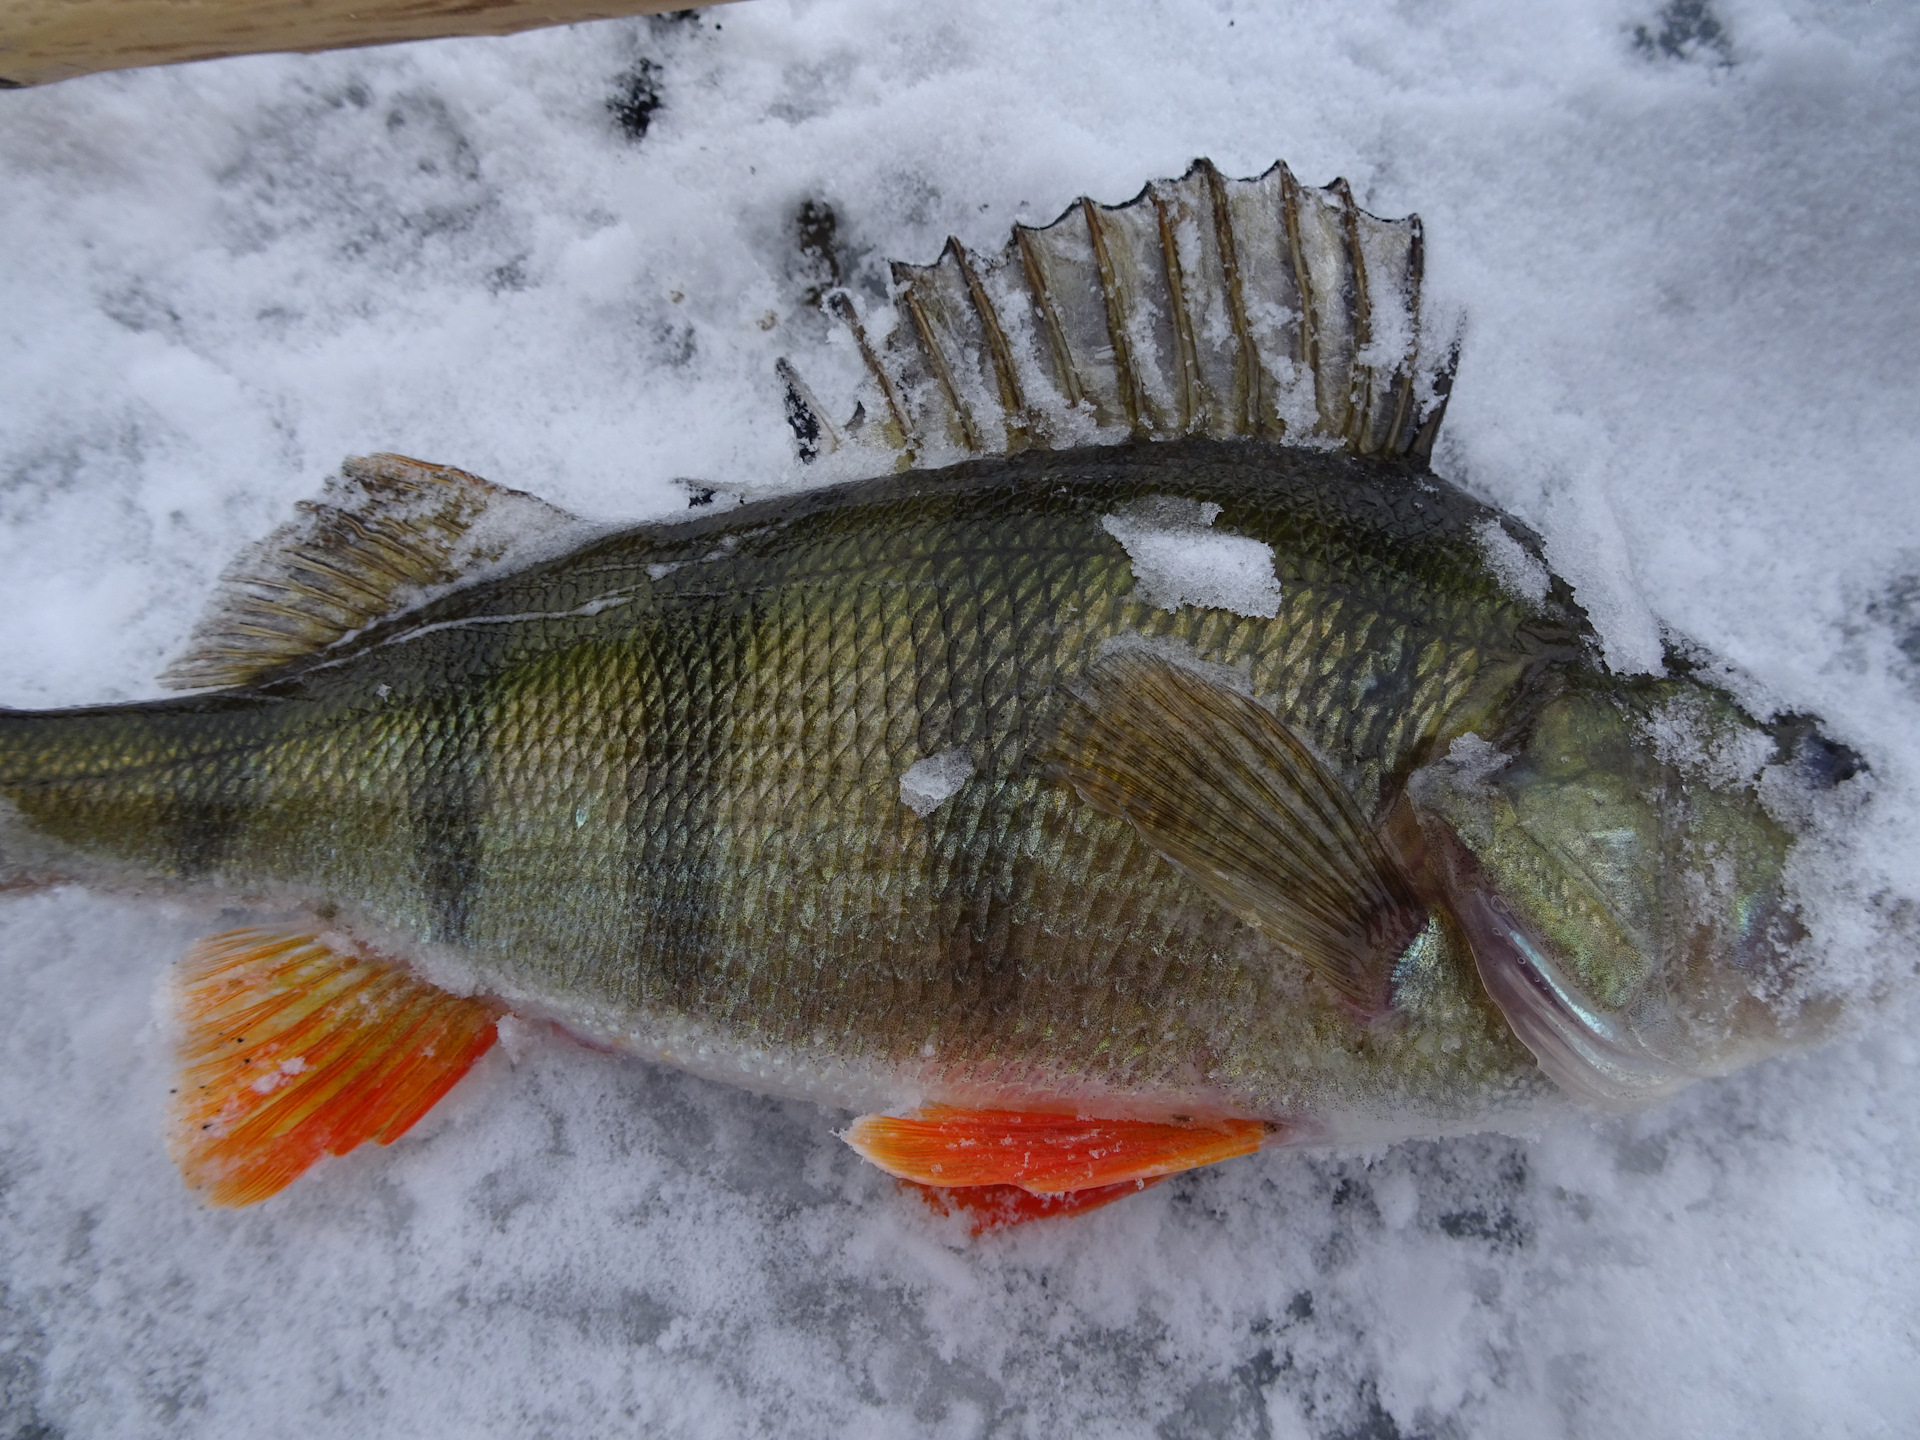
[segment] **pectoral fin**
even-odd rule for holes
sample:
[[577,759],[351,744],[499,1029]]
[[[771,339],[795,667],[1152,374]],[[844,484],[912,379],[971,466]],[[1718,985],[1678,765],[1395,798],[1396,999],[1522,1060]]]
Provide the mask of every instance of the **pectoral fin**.
[[227,932],[201,941],[174,967],[172,999],[183,1033],[169,1127],[169,1150],[187,1183],[217,1206],[241,1206],[263,1200],[285,1187],[325,1155],[343,1155],[368,1139],[389,1145],[423,1116],[493,1043],[499,1009],[483,1000],[455,996],[418,980],[402,969],[295,930],[253,929]]
[[1379,1014],[1389,1003],[1392,965],[1425,922],[1424,909],[1343,784],[1289,729],[1253,699],[1157,657],[1125,654],[1096,664],[1064,712],[1048,757],[1053,768],[1089,805],[1131,822],[1151,845],[1233,912],[1293,952],[1363,1015]]
[[865,1159],[901,1179],[941,1189],[1011,1186],[1035,1196],[1059,1196],[1128,1185],[1254,1152],[1272,1131],[1264,1121],[1232,1119],[1206,1123],[1171,1123],[931,1106],[908,1118],[869,1114],[856,1120],[843,1137]]

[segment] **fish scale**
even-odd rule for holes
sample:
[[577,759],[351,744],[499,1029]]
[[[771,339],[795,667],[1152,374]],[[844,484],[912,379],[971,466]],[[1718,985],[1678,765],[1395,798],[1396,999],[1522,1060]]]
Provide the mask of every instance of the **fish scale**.
[[[1126,598],[1133,578],[1112,544],[1087,527],[1094,562],[1074,576],[1057,540],[1047,549],[1058,578],[1034,582],[1014,577],[984,596],[965,569],[955,585],[895,584],[885,553],[856,562],[871,578],[829,587],[816,574],[855,572],[839,535],[788,564],[788,587],[752,634],[779,638],[761,648],[773,669],[748,667],[736,686],[711,678],[732,664],[728,647],[661,676],[655,691],[668,707],[653,733],[705,738],[706,761],[648,767],[676,777],[641,838],[645,856],[668,859],[668,877],[636,908],[673,922],[641,931],[632,955],[582,962],[560,984],[599,986],[608,999],[676,1006],[772,1045],[792,1044],[829,1014],[843,1018],[837,1034],[865,1055],[895,1060],[941,1032],[971,1034],[974,1055],[1006,1057],[1026,1031],[1102,1033],[1100,994],[1142,994],[1139,974],[1082,967],[1097,953],[1120,965],[1137,953],[1164,979],[1163,957],[1191,945],[1197,902],[1166,904],[1180,877],[1121,825],[1077,813],[1066,796],[1013,773],[1041,722],[1034,717],[1070,655],[1084,658],[1104,638],[1133,629],[1167,639],[1180,633],[1179,617]],[[981,757],[975,798],[943,807],[929,836],[893,796],[899,775],[919,754],[900,740],[925,731],[1012,737]],[[925,688],[863,637],[901,626],[942,636],[952,648],[926,658],[929,670],[958,680],[935,708],[921,704]],[[1010,594],[1034,586],[1072,597],[1057,607],[1081,618],[1065,625],[1016,625]],[[1028,990],[1065,1002],[1028,1026],[993,1018]],[[839,948],[859,953],[838,985],[811,978],[813,956]],[[1259,625],[1233,626],[1242,645],[1207,647],[1203,656],[1230,665],[1245,659]],[[670,604],[680,571],[662,589],[663,613],[704,629],[702,606]],[[765,995],[800,996],[800,1024],[784,1030]],[[1123,937],[1094,926],[1107,893],[1119,898]],[[812,863],[827,881],[819,886],[783,884],[796,866]],[[1055,864],[1070,851],[1071,900],[1058,902]],[[650,650],[685,661],[691,652],[664,636]],[[918,554],[926,540],[912,533],[884,544]],[[691,938],[674,924],[692,918],[719,926]],[[1064,941],[1055,947],[1011,941],[1015,921],[1020,933]],[[1220,633],[1220,616],[1190,616],[1189,627]],[[716,863],[709,845],[738,845],[730,863]],[[951,555],[957,567],[977,564],[978,546]],[[672,859],[690,836],[718,837]],[[727,715],[705,724],[717,697],[726,697]],[[633,616],[610,610],[610,622],[633,631]],[[1053,651],[1031,648],[1040,631],[1053,636]],[[777,590],[763,577],[741,588]],[[767,783],[787,766],[788,786]],[[490,948],[514,950],[503,933]]]
[[[316,720],[291,725],[264,706],[267,735],[244,786],[215,763],[185,789],[247,813],[221,881],[235,890],[318,892],[385,934],[462,950],[488,982],[597,1031],[612,1010],[640,1040],[655,1012],[694,1021],[753,1046],[799,1047],[824,1026],[842,1061],[901,1064],[933,1036],[950,1062],[1102,1077],[1123,1088],[1186,1071],[1194,1043],[1240,1076],[1262,1070],[1238,1051],[1263,1051],[1269,1101],[1298,1051],[1239,1018],[1279,1007],[1273,983],[1239,953],[1260,948],[1188,890],[1182,877],[1120,821],[1089,813],[1031,772],[1055,690],[1117,634],[1188,644],[1201,661],[1286,678],[1276,708],[1324,751],[1381,775],[1407,757],[1362,749],[1382,728],[1353,721],[1371,675],[1347,662],[1363,595],[1377,608],[1361,625],[1386,628],[1420,536],[1330,595],[1276,546],[1287,604],[1272,623],[1191,607],[1166,612],[1132,597],[1133,572],[1096,517],[1165,485],[1230,501],[1249,535],[1323,528],[1318,484],[1249,502],[1244,472],[1279,457],[1166,450],[1115,483],[1101,458],[1073,507],[1032,503],[1044,484],[946,478],[921,490],[923,517],[899,501],[848,506],[771,545],[762,515],[742,513],[711,538],[741,537],[735,550],[664,577],[649,606],[616,606],[590,622],[529,622],[433,631],[406,644],[383,643],[272,687]],[[582,578],[562,571],[459,601],[465,614],[549,612],[628,587],[667,533],[641,531],[625,569],[603,545]],[[976,777],[926,824],[897,803],[897,778],[920,754],[923,734],[978,749]],[[384,683],[398,696],[432,689],[418,650],[443,671],[483,682],[456,702],[344,706]],[[618,834],[620,756],[595,765],[592,749],[636,743],[619,718],[640,716],[642,793]],[[1402,736],[1433,732],[1468,688],[1430,673],[1428,707],[1394,721]],[[940,641],[914,645],[911,677],[884,639],[902,629]],[[1075,464],[1050,456],[1029,463],[1072,483]],[[608,822],[576,824],[582,805]]]

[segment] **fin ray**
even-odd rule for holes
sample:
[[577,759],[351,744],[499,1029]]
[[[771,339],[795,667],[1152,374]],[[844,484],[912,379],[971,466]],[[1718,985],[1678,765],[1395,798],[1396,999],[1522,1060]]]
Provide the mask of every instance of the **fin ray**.
[[1355,453],[1424,456],[1431,450],[1457,353],[1424,354],[1421,339],[1423,240],[1418,216],[1386,221],[1362,211],[1344,179],[1320,190],[1303,187],[1282,163],[1255,179],[1228,180],[1207,160],[1197,160],[1180,179],[1156,181],[1125,205],[1105,206],[1083,197],[1044,228],[1019,225],[997,256],[973,256],[954,238],[932,266],[893,264],[897,319],[876,343],[862,328],[850,298],[837,291],[827,303],[853,331],[874,388],[898,428],[870,427],[849,439],[897,458],[929,446],[953,457],[1117,440],[1198,435],[1337,444]]
[[250,929],[221,933],[200,942],[175,966],[172,979],[174,1008],[183,1028],[168,1139],[170,1152],[188,1184],[222,1207],[250,1204],[274,1194],[325,1155],[342,1155],[368,1140],[390,1144],[421,1118],[492,1044],[499,1008],[488,1001],[444,993],[394,966],[297,929]]
[[932,1186],[904,1180],[898,1183],[942,1217],[958,1213],[968,1216],[973,1237],[1034,1221],[1088,1213],[1157,1185],[1165,1176],[1154,1177],[1056,1194],[1036,1194],[1013,1185],[988,1185],[965,1187]]
[[317,501],[302,502],[295,518],[240,556],[180,655],[161,676],[161,683],[176,690],[247,684],[410,606],[421,594],[579,523],[574,517],[532,496],[496,485],[459,470],[389,454],[348,459]]
[[1265,1122],[1232,1118],[1210,1123],[1153,1122],[1121,1119],[1088,1119],[1062,1114],[963,1109],[935,1105],[907,1117],[865,1115],[856,1120],[843,1137],[865,1159],[900,1179],[945,1189],[1011,1185],[1034,1195],[1059,1195],[1151,1179],[1254,1152],[1272,1131]]
[[1387,1008],[1392,963],[1424,923],[1425,909],[1340,780],[1276,718],[1251,698],[1159,657],[1123,653],[1097,663],[1065,707],[1046,756],[1053,771],[1096,808],[1124,819],[1214,898],[1295,953],[1364,1016]]

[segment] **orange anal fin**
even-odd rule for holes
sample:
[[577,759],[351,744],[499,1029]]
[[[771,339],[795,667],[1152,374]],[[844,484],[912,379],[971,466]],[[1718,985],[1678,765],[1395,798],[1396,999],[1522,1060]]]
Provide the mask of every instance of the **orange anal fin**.
[[923,1185],[912,1181],[901,1181],[901,1186],[915,1194],[938,1215],[964,1214],[970,1221],[973,1236],[1037,1220],[1085,1213],[1138,1193],[1159,1183],[1163,1177],[1156,1177],[1055,1194],[1036,1194],[1012,1185],[986,1185],[956,1188]]
[[1007,1184],[1036,1195],[1059,1195],[1159,1177],[1254,1152],[1272,1129],[1262,1121],[1230,1119],[1204,1123],[1153,1122],[1118,1119],[1086,1119],[1057,1114],[959,1109],[935,1105],[909,1117],[861,1116],[843,1137],[861,1156],[898,1178],[945,1189]]
[[335,947],[314,934],[296,930],[248,929],[213,935],[195,945],[173,970],[172,999],[181,1034],[167,1145],[187,1184],[221,1206],[249,1205],[280,1191],[325,1155],[343,1155],[369,1139],[388,1145],[426,1113],[493,1044],[499,1008],[486,1000],[450,995],[389,962]]

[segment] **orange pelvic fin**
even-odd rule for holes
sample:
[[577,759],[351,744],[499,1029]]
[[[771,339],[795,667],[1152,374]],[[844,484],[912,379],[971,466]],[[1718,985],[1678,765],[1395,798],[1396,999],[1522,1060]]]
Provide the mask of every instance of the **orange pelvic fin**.
[[934,1187],[1012,1186],[1036,1196],[1054,1196],[1151,1179],[1254,1152],[1271,1132],[1266,1122],[1234,1119],[1202,1123],[1079,1118],[1070,1115],[931,1106],[910,1117],[861,1116],[843,1136],[861,1156],[899,1178]]
[[1012,1185],[987,1185],[953,1188],[923,1185],[912,1181],[899,1182],[941,1217],[958,1213],[969,1216],[973,1236],[1041,1219],[1086,1213],[1125,1198],[1159,1183],[1161,1176],[1051,1195],[1036,1194]]
[[360,955],[300,929],[258,929],[228,931],[199,941],[174,968],[173,1002],[183,1032],[169,1125],[168,1149],[187,1183],[217,1206],[244,1206],[276,1194],[325,1155],[343,1155],[368,1139],[389,1145],[422,1117],[493,1044],[499,1008],[484,1000],[454,996],[419,980],[393,963]]

